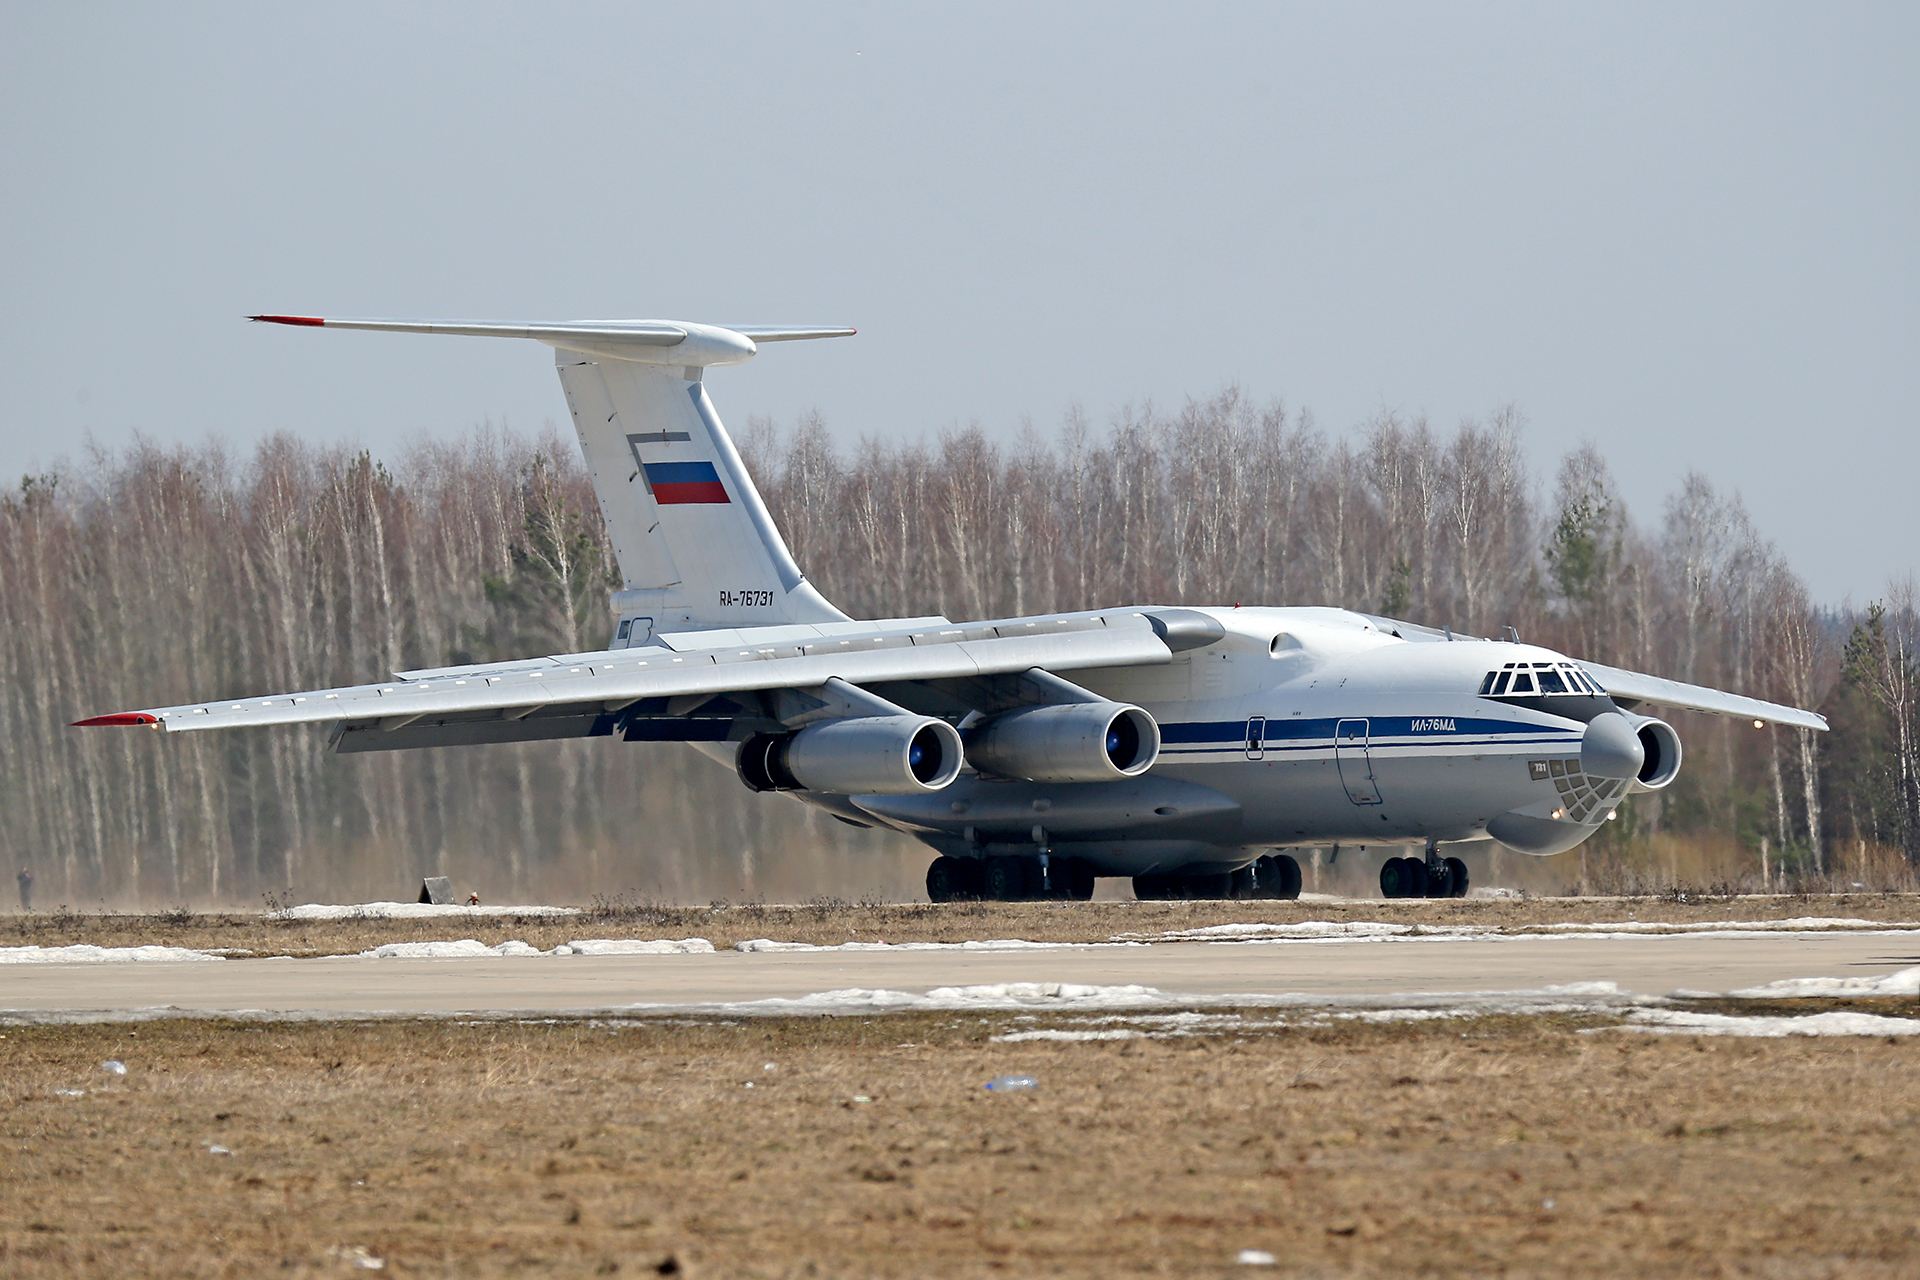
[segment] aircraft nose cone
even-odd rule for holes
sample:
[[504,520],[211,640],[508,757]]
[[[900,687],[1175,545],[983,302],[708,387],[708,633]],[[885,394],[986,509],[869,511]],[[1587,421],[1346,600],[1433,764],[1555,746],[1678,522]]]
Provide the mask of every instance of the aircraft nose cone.
[[1615,779],[1630,779],[1637,776],[1645,761],[1645,751],[1639,739],[1636,724],[1622,713],[1616,711],[1601,714],[1588,724],[1581,743],[1581,767],[1587,775]]

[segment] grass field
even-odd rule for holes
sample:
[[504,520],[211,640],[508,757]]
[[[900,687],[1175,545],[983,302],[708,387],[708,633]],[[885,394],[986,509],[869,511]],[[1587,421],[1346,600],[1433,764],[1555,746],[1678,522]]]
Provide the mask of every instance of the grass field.
[[64,911],[0,916],[0,946],[91,944],[105,946],[156,944],[196,948],[230,948],[261,955],[312,956],[355,953],[388,942],[472,938],[492,945],[515,938],[545,949],[578,938],[699,936],[722,948],[753,938],[832,944],[848,941],[956,941],[991,938],[1020,938],[1041,941],[1101,941],[1123,934],[1148,935],[1227,923],[1325,921],[1383,921],[1410,924],[1480,925],[1514,931],[1566,923],[1633,921],[1691,924],[1820,916],[1903,922],[1920,921],[1920,894],[1864,894],[1845,896],[1566,898],[1430,900],[1313,900],[1302,902],[1173,902],[858,904],[829,900],[792,906],[744,905],[686,907],[628,903],[600,904],[572,917],[505,916],[307,921],[275,919],[264,913],[79,913]]
[[[1235,1262],[1243,1249],[1272,1253],[1282,1274],[1912,1276],[1920,1266],[1917,1044],[1876,1039],[1756,1040],[1653,1036],[1616,1028],[1609,1017],[1513,1016],[1273,1027],[1270,1009],[1202,1035],[1117,1041],[1000,1043],[994,1036],[1027,1028],[1112,1030],[1115,1022],[987,1014],[708,1021],[216,1023],[14,1027],[0,1033],[0,1275],[339,1276],[375,1266],[393,1275],[691,1274],[709,1276],[1265,1275]],[[1036,1076],[1032,1092],[994,1094],[982,1083],[1010,1071]],[[1881,1012],[1920,1013],[1908,1000],[1854,1003]]]

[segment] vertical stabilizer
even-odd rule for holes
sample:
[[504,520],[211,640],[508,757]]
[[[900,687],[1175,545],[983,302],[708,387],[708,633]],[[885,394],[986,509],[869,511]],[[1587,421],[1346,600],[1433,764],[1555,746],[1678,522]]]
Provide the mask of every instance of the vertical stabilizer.
[[555,361],[624,580],[618,603],[622,617],[647,617],[654,632],[845,620],[846,616],[824,599],[801,573],[707,396],[699,367],[683,368],[605,358],[559,348]]
[[252,320],[302,327],[527,339],[551,346],[622,575],[623,589],[614,599],[622,619],[615,644],[636,644],[659,632],[847,621],[804,579],[705,393],[702,377],[707,367],[737,364],[754,357],[760,343],[851,336],[852,328],[809,326],[719,326],[651,320],[553,322],[359,319],[257,314]]

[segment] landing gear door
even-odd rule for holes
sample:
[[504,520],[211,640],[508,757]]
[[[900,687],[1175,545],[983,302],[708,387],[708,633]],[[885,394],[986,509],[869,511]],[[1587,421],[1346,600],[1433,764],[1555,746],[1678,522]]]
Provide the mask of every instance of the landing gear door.
[[1341,719],[1336,726],[1335,753],[1338,772],[1350,800],[1357,805],[1371,805],[1383,803],[1374,777],[1368,748],[1369,720],[1363,719]]

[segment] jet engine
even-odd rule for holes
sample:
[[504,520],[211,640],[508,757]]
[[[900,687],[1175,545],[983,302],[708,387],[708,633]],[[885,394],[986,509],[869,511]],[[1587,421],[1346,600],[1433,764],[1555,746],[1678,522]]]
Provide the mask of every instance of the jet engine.
[[967,739],[968,762],[982,771],[1006,777],[1043,782],[1110,781],[1142,774],[1157,761],[1161,735],[1154,718],[1140,707],[1110,702],[1088,702],[1035,706],[995,715],[971,729]]
[[1677,774],[1681,759],[1681,746],[1676,732],[1663,721],[1610,710],[1591,719],[1582,737],[1580,761],[1583,772],[1592,777],[1627,780],[1633,793],[1664,789]]
[[965,758],[959,732],[944,720],[906,715],[889,715],[828,721],[792,733],[755,735],[743,743],[736,763],[740,777],[754,791],[801,790],[843,795],[907,795],[938,791],[956,779]]
[[1646,718],[1639,721],[1636,736],[1644,754],[1644,761],[1636,774],[1630,790],[1634,792],[1656,791],[1666,787],[1678,774],[1682,758],[1681,742],[1674,729],[1660,719]]

